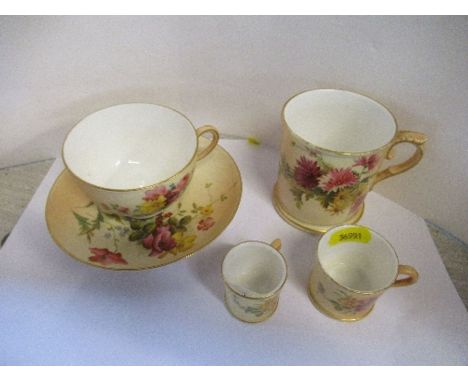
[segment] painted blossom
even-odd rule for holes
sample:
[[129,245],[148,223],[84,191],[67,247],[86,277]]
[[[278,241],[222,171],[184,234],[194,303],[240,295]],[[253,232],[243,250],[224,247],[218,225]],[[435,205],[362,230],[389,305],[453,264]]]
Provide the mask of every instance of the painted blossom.
[[333,200],[328,207],[328,210],[335,214],[341,213],[353,203],[353,195],[350,189],[343,189],[339,191],[338,192]]
[[297,160],[297,164],[294,170],[294,178],[299,185],[307,189],[312,189],[318,185],[318,179],[322,174],[319,166],[317,162],[313,160],[308,159],[304,156],[302,156]]
[[90,252],[95,256],[90,256],[89,259],[90,261],[98,263],[105,266],[113,264],[128,264],[126,260],[123,257],[121,253],[109,251],[108,249],[104,248],[89,248]]
[[[162,186],[157,186],[151,190],[146,191],[143,199],[146,203],[144,208],[149,211],[146,213],[151,213],[157,210],[165,207],[177,199],[180,195],[185,189],[189,183],[190,179],[190,174],[187,174],[179,181],[178,185],[172,184],[168,187],[164,185]],[[151,205],[153,209],[147,207]],[[143,208],[138,208],[141,210]]]
[[199,211],[202,215],[207,216],[211,215],[214,211],[213,207],[210,203],[210,205],[204,206],[199,207]]
[[198,230],[202,230],[205,231],[209,229],[214,226],[215,222],[215,220],[210,216],[199,221],[197,227]]
[[143,246],[146,248],[151,249],[149,256],[160,256],[165,252],[175,248],[177,244],[173,237],[172,238],[171,232],[168,226],[161,226],[156,228],[154,232],[143,239]]
[[190,174],[186,174],[179,182],[176,187],[179,191],[180,192],[181,192],[188,186],[190,179]]
[[175,252],[179,253],[184,252],[192,248],[196,239],[196,235],[186,235],[182,232],[176,232],[173,236],[174,241],[175,239],[176,245]]
[[376,154],[372,154],[368,156],[363,156],[356,160],[353,166],[353,167],[360,166],[366,167],[369,171],[370,171],[376,167],[379,161],[379,156]]
[[167,187],[163,185],[164,186],[158,186],[151,190],[149,190],[145,192],[145,196],[142,198],[146,201],[151,201],[156,200],[161,196],[167,197],[166,196],[169,191]]
[[167,200],[165,196],[163,195],[158,195],[158,197],[153,199],[149,199],[144,202],[138,206],[138,212],[141,214],[151,214],[156,212],[160,210],[166,206],[167,204]]
[[320,178],[319,185],[324,191],[328,192],[337,191],[342,188],[352,186],[358,183],[359,179],[357,175],[349,168],[334,168],[327,174]]
[[120,207],[116,210],[119,212],[124,214],[128,214],[129,212],[129,208],[127,207]]

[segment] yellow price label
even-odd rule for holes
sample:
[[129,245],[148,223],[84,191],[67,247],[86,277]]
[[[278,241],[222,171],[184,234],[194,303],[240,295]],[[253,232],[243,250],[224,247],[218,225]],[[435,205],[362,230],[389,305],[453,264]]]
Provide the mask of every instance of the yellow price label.
[[370,231],[365,227],[351,227],[347,228],[344,228],[333,233],[329,240],[329,245],[335,245],[340,243],[352,241],[354,242],[367,243],[371,240],[372,236]]

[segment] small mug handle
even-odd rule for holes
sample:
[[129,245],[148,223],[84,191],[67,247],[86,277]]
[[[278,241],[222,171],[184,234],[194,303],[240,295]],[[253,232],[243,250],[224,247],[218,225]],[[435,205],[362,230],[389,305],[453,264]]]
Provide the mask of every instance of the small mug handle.
[[208,146],[197,153],[197,161],[202,159],[208,155],[215,147],[217,144],[219,140],[219,134],[218,130],[214,127],[209,125],[204,125],[206,126],[199,127],[196,131],[197,139],[199,139],[201,135],[207,133],[211,134],[212,139]]
[[415,268],[411,266],[407,265],[399,265],[398,268],[398,275],[403,274],[401,275],[405,275],[409,276],[401,279],[396,279],[392,286],[395,287],[409,286],[417,282],[419,275]]
[[390,146],[386,155],[386,159],[392,159],[393,157],[395,144],[404,143],[412,143],[416,148],[415,153],[407,160],[399,164],[391,166],[386,169],[379,172],[375,175],[373,185],[387,178],[406,171],[415,166],[422,159],[424,152],[424,145],[427,141],[427,136],[419,132],[405,131],[399,131]]

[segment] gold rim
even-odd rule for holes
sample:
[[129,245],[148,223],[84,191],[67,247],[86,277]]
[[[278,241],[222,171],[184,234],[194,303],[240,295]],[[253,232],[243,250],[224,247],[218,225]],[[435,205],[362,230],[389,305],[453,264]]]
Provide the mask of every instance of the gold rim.
[[230,224],[237,213],[240,203],[243,189],[243,185],[240,171],[236,163],[232,157],[220,144],[216,146],[225,153],[234,165],[239,181],[239,196],[237,204],[233,210],[232,214],[226,221],[225,227],[213,238],[205,243],[206,244],[196,251],[190,253],[162,264],[152,266],[133,268],[110,268],[88,262],[81,259],[66,249],[62,245],[52,232],[49,221],[50,217],[48,212],[49,210],[48,206],[50,202],[52,191],[55,189],[60,178],[69,169],[64,169],[57,178],[49,191],[46,203],[45,214],[47,228],[50,235],[55,243],[61,250],[72,258],[84,264],[101,269],[115,271],[136,271],[153,269],[172,264],[180,260],[190,257],[202,249],[205,248],[221,235]]
[[[287,280],[288,276],[288,268],[286,260],[280,251],[269,244],[261,241],[255,240],[248,240],[239,243],[232,247],[225,255],[221,264],[221,275],[225,286],[229,289],[235,294],[243,298],[251,300],[261,300],[268,299],[280,293],[281,290],[285,284]],[[226,280],[224,276],[223,268],[224,262],[229,253],[235,248],[241,245],[247,243],[260,243],[267,246],[271,247],[274,251],[278,253],[282,259],[285,266],[286,272],[285,277],[280,286],[276,289],[270,294],[265,296],[259,297],[254,297],[246,296],[240,293],[231,287]]]
[[[107,108],[100,109],[84,117],[73,126],[67,134],[61,149],[61,154],[62,160],[67,170],[77,179],[97,189],[115,192],[124,192],[142,190],[154,187],[159,184],[168,182],[179,175],[190,167],[196,159],[199,147],[199,142],[198,137],[196,134],[196,129],[192,122],[182,113],[170,107],[164,105],[147,103],[143,103],[133,102],[135,103],[118,104],[106,107]],[[81,178],[74,173],[66,162],[64,152],[64,147],[67,140],[72,131],[84,120],[92,115],[111,108],[123,105],[145,105],[158,106],[162,108],[168,109],[179,114],[188,121],[194,132],[196,137],[196,143],[195,150],[189,162],[179,171],[167,178],[146,186],[126,189],[116,189],[99,186],[89,182]]]
[[261,320],[257,321],[248,321],[238,317],[231,311],[227,303],[226,299],[226,295],[224,292],[224,297],[223,299],[225,307],[230,314],[236,319],[242,322],[250,324],[256,324],[261,323],[267,320],[273,316],[277,309],[279,304],[279,299],[273,311],[267,316]]
[[311,290],[309,286],[308,291],[308,295],[310,300],[315,308],[321,313],[329,317],[342,322],[348,322],[350,323],[359,321],[366,317],[373,311],[375,304],[375,302],[372,306],[364,315],[355,317],[348,317],[350,318],[343,317],[336,315],[329,311],[324,309],[318,302],[313,295],[312,291]]
[[[278,195],[277,184],[275,184],[273,192],[273,205],[275,209],[279,215],[284,221],[292,226],[301,230],[308,233],[317,234],[322,234],[326,232],[337,225],[325,226],[320,226],[308,225],[303,223],[297,219],[293,217],[288,213],[279,199]],[[360,220],[364,212],[365,208],[365,203],[363,202],[360,208],[352,218],[345,222],[340,224],[341,225],[352,224]]]
[[398,277],[399,273],[398,271],[399,259],[395,250],[391,243],[385,239],[382,235],[377,232],[366,226],[354,224],[341,224],[343,225],[332,226],[327,232],[333,229],[342,228],[346,226],[359,227],[367,229],[384,241],[385,243],[389,245],[393,252],[397,265],[396,274],[392,282],[388,286],[370,291],[362,291],[351,288],[346,286],[339,283],[328,274],[324,269],[320,260],[318,253],[318,249],[323,238],[323,235],[320,239],[317,248],[317,260],[322,270],[324,275],[336,285],[341,288],[353,293],[360,295],[371,295],[380,294],[391,287]]
[[398,132],[398,124],[396,119],[392,112],[384,105],[380,102],[366,95],[345,89],[316,88],[318,89],[311,89],[305,90],[294,95],[287,100],[284,105],[282,109],[281,115],[282,127],[287,128],[292,135],[297,137],[306,142],[308,141],[299,135],[295,133],[292,129],[287,123],[285,117],[285,110],[290,101],[296,97],[301,95],[305,93],[322,90],[330,90],[350,93],[356,95],[364,97],[376,103],[387,111],[393,119],[395,127],[395,130],[391,140],[384,145],[372,150],[366,151],[349,152],[345,151],[338,151],[321,147],[312,143],[308,142],[311,146],[313,146],[322,151],[329,152],[327,153],[349,156],[367,155],[371,153],[382,150],[386,148],[392,143],[396,136]]

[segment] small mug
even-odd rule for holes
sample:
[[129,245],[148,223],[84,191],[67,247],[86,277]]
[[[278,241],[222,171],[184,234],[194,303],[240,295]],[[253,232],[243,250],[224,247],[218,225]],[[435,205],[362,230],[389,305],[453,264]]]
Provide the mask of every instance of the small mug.
[[[96,112],[84,118],[68,133],[62,148],[62,157],[66,167],[75,178],[79,187],[84,191],[101,212],[127,217],[143,219],[154,215],[169,206],[182,195],[190,182],[197,162],[211,152],[215,147],[219,139],[218,131],[213,126],[205,126],[195,129],[192,123],[184,115],[170,108],[154,104],[132,103],[113,106]],[[205,133],[211,134],[211,142],[203,149],[199,149],[199,137]]]
[[248,241],[238,244],[229,251],[223,260],[222,269],[222,275],[224,280],[225,290],[224,298],[227,309],[233,316],[242,321],[250,323],[262,322],[272,316],[276,309],[278,304],[280,292],[287,279],[287,267],[285,259],[279,251],[281,247],[281,241],[277,239],[270,244],[257,241]]
[[[412,285],[418,280],[418,273],[412,266],[399,264],[397,255],[391,244],[379,234],[366,227],[357,225],[342,225],[329,230],[319,241],[316,261],[310,276],[308,291],[312,302],[319,311],[333,318],[343,321],[356,321],[362,319],[370,313],[376,301],[388,288]],[[402,274],[408,277],[401,279],[396,279]]]
[[[423,155],[423,146],[427,139],[424,134],[410,131],[398,131],[396,120],[387,108],[379,103],[362,95],[343,90],[329,89],[319,89],[304,92],[293,97],[286,102],[282,112],[283,137],[281,144],[281,157],[278,177],[274,189],[273,201],[276,209],[282,218],[292,225],[306,231],[323,232],[335,225],[354,223],[361,217],[364,207],[363,201],[374,185],[382,180],[410,169],[420,161]],[[405,162],[380,170],[384,161],[393,158],[393,147],[402,142],[411,143],[416,147],[415,153]]]

